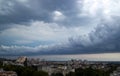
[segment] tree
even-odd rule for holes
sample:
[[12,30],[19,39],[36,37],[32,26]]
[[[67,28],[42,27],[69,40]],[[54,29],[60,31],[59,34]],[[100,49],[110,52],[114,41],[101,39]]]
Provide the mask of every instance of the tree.
[[61,73],[52,73],[51,76],[63,76],[63,74]]
[[33,76],[48,76],[48,73],[47,73],[43,71],[35,71],[33,74]]

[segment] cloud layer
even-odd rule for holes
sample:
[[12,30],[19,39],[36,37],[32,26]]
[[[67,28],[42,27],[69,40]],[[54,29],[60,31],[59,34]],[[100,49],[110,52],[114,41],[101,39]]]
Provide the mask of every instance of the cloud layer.
[[120,19],[119,11],[120,7],[120,2],[119,0],[113,1],[115,0],[68,0],[70,1],[62,0],[50,0],[52,1],[46,0],[9,0],[3,1],[5,0],[0,0],[0,55],[11,55],[18,54],[16,55],[24,54],[28,55],[33,54],[61,54],[92,53],[97,53],[120,52],[120,45],[119,41],[120,37],[119,33],[120,23],[119,21]]

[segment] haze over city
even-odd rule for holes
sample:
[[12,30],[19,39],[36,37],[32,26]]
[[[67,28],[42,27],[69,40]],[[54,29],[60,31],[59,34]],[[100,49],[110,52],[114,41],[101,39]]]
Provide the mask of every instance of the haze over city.
[[36,55],[34,56],[41,55],[69,55],[80,54],[80,57],[84,59],[97,60],[116,61],[120,61],[120,33],[119,35],[120,29],[120,0],[0,0],[0,56],[31,55]]

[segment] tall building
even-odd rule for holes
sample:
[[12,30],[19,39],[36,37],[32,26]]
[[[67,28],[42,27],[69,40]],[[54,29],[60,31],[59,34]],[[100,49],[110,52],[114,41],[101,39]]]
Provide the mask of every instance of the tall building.
[[23,56],[19,57],[16,61],[16,63],[19,65],[24,65],[22,66],[27,65],[27,57],[26,56]]

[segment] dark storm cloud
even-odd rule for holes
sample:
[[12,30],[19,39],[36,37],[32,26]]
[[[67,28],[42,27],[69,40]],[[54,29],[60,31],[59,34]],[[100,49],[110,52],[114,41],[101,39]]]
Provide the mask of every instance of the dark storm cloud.
[[[20,0],[16,1],[18,0],[2,0],[0,3],[0,5],[1,3],[0,8],[2,12],[2,15],[0,12],[0,30],[5,29],[11,27],[11,24],[18,24],[29,23],[29,21],[34,20],[36,20],[48,22],[55,22],[52,19],[52,13],[57,10],[58,11],[60,11],[65,15],[69,17],[71,18],[67,18],[67,20],[59,23],[64,24],[70,24],[70,23],[74,16],[72,15],[74,15],[79,11],[75,10],[77,9],[75,5],[75,1],[73,0],[65,1],[67,0],[33,0],[35,1],[31,0],[27,0],[26,2],[21,2]],[[77,18],[76,19],[78,22]],[[6,14],[3,14],[4,13]]]
[[120,29],[119,31],[120,25],[119,21],[120,19],[115,17],[114,16],[114,21],[106,22],[102,21],[97,27],[97,28],[94,29],[96,30],[91,32],[87,35],[89,36],[82,36],[75,38],[71,38],[69,39],[71,46],[71,47],[76,48],[78,48],[78,51],[77,49],[72,52],[90,53],[102,53],[106,52],[104,53],[109,52],[120,52],[120,42],[119,44],[120,38],[120,33],[119,35]]
[[68,41],[69,39],[69,43],[64,45],[55,46],[51,49],[48,50],[50,51],[45,52],[47,51],[43,51],[42,53],[47,54],[84,54],[99,53],[114,53],[118,52],[116,53],[120,52],[120,33],[119,35],[120,29],[119,31],[120,25],[120,21],[119,23],[120,18],[118,17],[114,17],[114,20],[112,21],[108,21],[102,20],[100,24],[96,27],[94,31],[90,32],[88,35],[80,36],[74,38],[74,37],[69,38]]
[[[6,13],[5,15],[0,14],[0,24],[1,30],[7,28],[11,26],[11,24],[18,24],[27,22],[31,20],[42,20],[47,21],[47,16],[48,18],[47,14],[43,14],[41,11],[41,14],[40,12],[38,16],[36,13],[36,11],[34,11],[26,6],[25,4],[18,2],[14,0],[8,0],[6,1],[2,1],[1,3],[2,5],[0,6],[4,6],[0,8],[3,9],[3,10],[3,13]],[[7,4],[9,4],[10,1],[12,4],[11,6]],[[5,10],[8,10],[8,13],[5,12],[7,11],[4,11]],[[5,7],[10,7],[8,8],[3,8]],[[2,4],[3,3],[5,4]]]
[[[101,21],[101,23],[94,29],[95,30],[91,32],[87,35],[76,37],[72,37],[68,39],[70,41],[67,43],[55,45],[51,45],[38,47],[33,48],[29,47],[23,47],[13,46],[9,47],[5,46],[1,46],[1,48],[0,49],[5,50],[5,51],[3,51],[6,56],[6,52],[6,50],[8,55],[9,49],[10,49],[16,52],[17,50],[18,52],[18,50],[22,52],[22,53],[18,53],[18,55],[23,53],[24,50],[25,51],[24,54],[30,55],[30,54],[34,55],[35,54],[79,54],[77,53],[81,54],[98,53],[105,53],[120,52],[120,45],[119,40],[120,42],[120,36],[119,31],[120,33],[119,27],[120,29],[120,23],[118,22],[120,19],[115,17],[114,16],[114,20],[112,21],[104,21],[106,20]],[[30,51],[31,50],[33,51]]]
[[[111,1],[105,0],[97,0],[99,1],[93,0],[82,0],[86,2],[81,3],[81,5],[77,6],[76,1],[79,1],[77,0],[26,0],[1,0],[0,3],[0,31],[1,29],[0,38],[0,55],[4,55],[25,54],[27,55],[32,54],[63,54],[94,53],[103,53],[120,52],[120,45],[119,40],[120,42],[120,36],[119,32],[120,32],[119,28],[120,28],[119,4],[120,2],[114,3],[114,1],[115,0],[109,0]],[[115,4],[113,6],[112,3],[113,3]],[[15,27],[18,26],[20,27]],[[67,40],[68,37],[68,42]],[[46,44],[41,44],[44,43]]]

